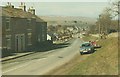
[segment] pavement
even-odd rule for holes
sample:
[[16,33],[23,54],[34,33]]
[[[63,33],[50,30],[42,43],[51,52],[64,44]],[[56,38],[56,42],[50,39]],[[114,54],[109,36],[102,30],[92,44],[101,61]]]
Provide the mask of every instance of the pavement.
[[36,52],[27,52],[25,53],[16,53],[13,55],[7,57],[1,58],[0,57],[0,61],[2,61],[2,62],[14,59],[28,55],[35,53]]
[[67,43],[60,46],[59,48],[55,49],[45,52],[39,52],[29,55],[14,59],[3,62],[2,63],[2,74],[5,75],[46,75],[46,73],[66,63],[72,59],[76,54],[79,54],[79,46],[82,42],[83,41],[78,38],[75,39]]

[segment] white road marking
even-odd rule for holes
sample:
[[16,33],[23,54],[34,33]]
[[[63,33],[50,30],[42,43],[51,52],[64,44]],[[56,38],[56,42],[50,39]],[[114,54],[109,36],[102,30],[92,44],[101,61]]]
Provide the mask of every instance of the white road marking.
[[48,58],[42,58],[37,60],[40,61]]
[[11,62],[13,63],[8,63],[11,64],[15,64],[20,62]]
[[[31,62],[28,63],[20,66],[19,66],[15,68],[10,69],[4,72],[2,72],[3,74],[17,69],[21,68],[30,64]],[[48,58],[40,58],[42,59],[38,59],[37,61],[40,61],[46,59]]]
[[29,63],[22,65],[18,67],[10,69],[4,72],[1,73],[5,73],[18,69],[25,66],[29,65]]

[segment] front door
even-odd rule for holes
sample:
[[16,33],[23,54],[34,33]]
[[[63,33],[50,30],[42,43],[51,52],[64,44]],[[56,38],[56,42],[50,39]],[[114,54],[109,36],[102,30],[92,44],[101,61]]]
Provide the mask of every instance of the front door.
[[18,34],[16,35],[15,36],[15,45],[16,51],[20,52],[24,51],[25,47],[25,35],[23,34]]

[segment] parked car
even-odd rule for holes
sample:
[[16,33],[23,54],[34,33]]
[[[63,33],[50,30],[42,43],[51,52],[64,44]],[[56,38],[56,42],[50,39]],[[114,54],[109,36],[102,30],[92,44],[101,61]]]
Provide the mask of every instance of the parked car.
[[90,42],[86,42],[82,44],[81,43],[80,49],[80,53],[81,55],[89,53],[93,53],[94,51],[94,47]]

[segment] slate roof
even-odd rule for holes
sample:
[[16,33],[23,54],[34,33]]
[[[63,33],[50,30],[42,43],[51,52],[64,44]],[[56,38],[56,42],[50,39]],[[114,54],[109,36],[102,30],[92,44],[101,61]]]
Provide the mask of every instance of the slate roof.
[[[13,17],[26,18],[33,18],[37,20],[35,21],[42,22],[46,22],[40,18],[39,17],[28,12],[23,11],[22,9],[16,8],[6,7],[2,7],[2,9],[0,9],[1,12],[2,10],[2,14],[0,16],[3,15],[1,16]],[[0,6],[0,8],[1,8],[1,7]]]

